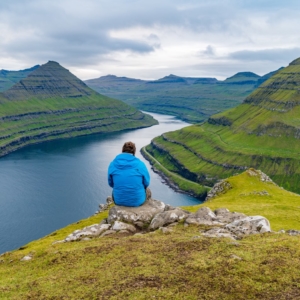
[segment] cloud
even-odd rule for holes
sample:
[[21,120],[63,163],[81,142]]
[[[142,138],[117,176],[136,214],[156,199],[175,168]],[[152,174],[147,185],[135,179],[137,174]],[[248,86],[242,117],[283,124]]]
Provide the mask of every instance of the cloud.
[[297,48],[278,48],[272,49],[252,50],[244,50],[233,52],[228,55],[228,57],[235,60],[244,61],[248,61],[257,62],[261,61],[282,62],[291,61],[295,59],[296,58],[300,57],[300,47],[295,47]]
[[239,0],[216,0],[212,1],[196,0],[118,0],[62,0],[58,1],[44,0],[15,0],[0,2],[0,68],[22,68],[55,60],[71,70],[79,70],[87,66],[93,75],[98,71],[100,75],[110,73],[122,76],[133,76],[142,78],[157,77],[178,71],[194,75],[230,76],[227,72],[246,67],[251,71],[256,71],[258,61],[266,62],[258,69],[265,73],[288,63],[299,55],[300,43],[298,28],[300,16],[300,2],[295,0],[286,1],[278,0],[243,1]]
[[215,52],[214,48],[210,45],[208,45],[205,50],[199,52],[200,55],[205,56],[212,57],[216,55]]

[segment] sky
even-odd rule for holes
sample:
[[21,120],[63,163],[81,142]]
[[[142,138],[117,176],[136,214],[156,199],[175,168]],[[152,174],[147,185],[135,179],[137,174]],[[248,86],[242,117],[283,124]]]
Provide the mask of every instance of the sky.
[[109,74],[144,79],[157,79],[172,74],[188,77],[212,77],[224,79],[238,72],[249,71],[262,75],[287,65],[293,60],[300,57],[300,1],[296,0],[180,0],[11,0],[0,2],[0,69],[17,70],[28,68],[38,64],[43,64],[50,60],[56,61],[83,80],[104,76]]

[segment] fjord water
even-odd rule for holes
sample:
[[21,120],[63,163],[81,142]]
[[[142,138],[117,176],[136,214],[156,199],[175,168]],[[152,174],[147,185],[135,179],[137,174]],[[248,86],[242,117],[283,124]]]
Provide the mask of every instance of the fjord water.
[[53,141],[26,147],[0,159],[0,253],[17,248],[33,240],[41,237],[69,224],[92,215],[98,208],[99,203],[105,203],[106,197],[111,194],[111,189],[107,183],[107,169],[110,162],[121,150],[123,143],[127,141],[135,141],[137,148],[137,156],[145,162],[150,172],[153,198],[158,199],[175,206],[199,204],[198,200],[185,194],[176,193],[163,183],[161,178],[151,170],[149,163],[143,159],[139,151],[141,147],[150,143],[151,139],[165,132],[176,130],[189,125],[171,116],[150,113],[159,121],[159,125],[141,129],[108,134],[100,134],[63,140]]

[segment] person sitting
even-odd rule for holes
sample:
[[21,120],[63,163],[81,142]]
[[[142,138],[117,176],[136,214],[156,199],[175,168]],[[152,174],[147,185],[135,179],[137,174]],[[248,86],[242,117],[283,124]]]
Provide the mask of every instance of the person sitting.
[[139,158],[135,157],[136,148],[134,143],[130,142],[126,142],[123,146],[122,153],[116,156],[114,160],[110,164],[108,170],[108,182],[109,186],[113,188],[113,192],[112,197],[116,205],[134,207],[140,206],[145,202],[147,198],[151,197],[151,193],[149,189],[147,189],[150,183],[150,176],[146,166]]

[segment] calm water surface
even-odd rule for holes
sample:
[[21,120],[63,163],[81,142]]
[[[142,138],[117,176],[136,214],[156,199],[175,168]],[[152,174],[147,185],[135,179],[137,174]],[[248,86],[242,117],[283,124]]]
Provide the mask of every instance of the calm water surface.
[[[17,248],[35,239],[39,238],[71,223],[92,215],[98,208],[99,203],[105,203],[106,197],[111,194],[111,189],[107,184],[106,174],[109,163],[121,150],[123,143],[130,140],[136,143],[137,149],[137,157],[142,158],[150,171],[150,165],[141,155],[139,151],[141,147],[150,143],[151,139],[165,132],[176,130],[189,125],[173,117],[169,116],[151,113],[161,124],[147,128],[111,134],[101,134],[43,143],[24,148],[0,159],[0,253]],[[175,192],[161,182],[161,178],[151,170],[151,182],[150,187],[154,198],[159,199],[174,206],[198,204],[198,200],[187,195]]]

